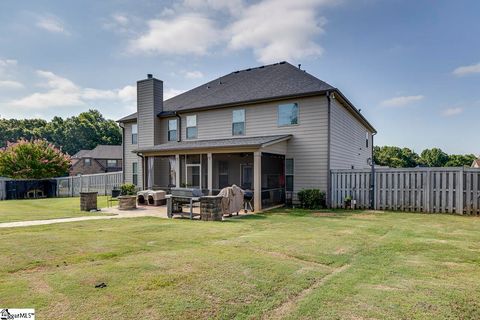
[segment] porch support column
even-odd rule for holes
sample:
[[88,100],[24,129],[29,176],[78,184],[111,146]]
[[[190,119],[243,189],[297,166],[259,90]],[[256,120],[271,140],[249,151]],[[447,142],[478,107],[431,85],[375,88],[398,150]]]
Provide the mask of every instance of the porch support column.
[[207,187],[209,191],[209,195],[212,195],[213,187],[213,157],[212,153],[207,153],[207,158],[208,162],[207,167],[207,177],[208,175],[207,183]]
[[175,184],[176,188],[179,188],[181,186],[180,181],[181,177],[180,168],[180,156],[181,155],[177,154],[175,156]]
[[262,155],[261,151],[258,151],[254,152],[254,184],[253,182],[254,188],[254,211],[259,213],[262,209],[261,192],[261,184],[262,186],[261,179],[261,174],[262,170],[261,165]]

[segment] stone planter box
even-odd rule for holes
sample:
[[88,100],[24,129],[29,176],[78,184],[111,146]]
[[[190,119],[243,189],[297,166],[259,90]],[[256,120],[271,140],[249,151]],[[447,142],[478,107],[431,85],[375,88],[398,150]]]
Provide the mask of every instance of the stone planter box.
[[118,209],[121,210],[132,210],[137,208],[136,203],[136,196],[119,196],[118,198],[119,204]]
[[97,210],[97,198],[98,192],[80,192],[80,210],[82,211],[86,211]]

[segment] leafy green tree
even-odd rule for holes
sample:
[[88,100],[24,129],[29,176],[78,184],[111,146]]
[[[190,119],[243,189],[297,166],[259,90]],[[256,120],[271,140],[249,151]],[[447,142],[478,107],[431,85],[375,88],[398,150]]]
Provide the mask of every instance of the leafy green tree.
[[70,157],[64,154],[52,144],[45,140],[38,139],[36,140],[20,140],[15,143],[9,143],[7,147],[0,150],[0,176],[3,176],[16,179],[41,179],[67,175],[70,164]]
[[91,149],[99,144],[116,145],[121,145],[121,130],[115,121],[105,119],[98,110],[90,110],[66,119],[59,117],[54,117],[50,122],[40,119],[27,119],[23,120],[11,119],[0,119],[0,147],[5,147],[8,142],[14,142],[21,139],[31,140],[32,139],[46,139],[67,153],[72,155],[82,149]]
[[382,146],[384,147],[374,146],[374,160],[377,165],[399,168],[404,167],[413,167],[417,166],[419,157],[415,152],[408,148],[401,148],[393,146]]
[[420,162],[425,165],[429,167],[441,167],[445,166],[449,159],[448,155],[439,148],[434,148],[430,149],[427,149],[423,150],[420,156]]
[[472,154],[461,155],[451,154],[453,155],[449,155],[448,160],[445,165],[447,167],[462,167],[467,166],[465,167],[470,167],[473,162],[477,157],[476,156]]

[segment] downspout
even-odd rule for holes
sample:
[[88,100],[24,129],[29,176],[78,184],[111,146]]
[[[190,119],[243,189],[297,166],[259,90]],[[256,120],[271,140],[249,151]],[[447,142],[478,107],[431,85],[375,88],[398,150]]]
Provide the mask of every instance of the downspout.
[[376,188],[375,181],[375,170],[374,151],[374,136],[377,134],[374,132],[372,132],[371,147],[372,148],[371,155],[371,186],[370,205],[370,209],[374,210],[375,208],[375,186]]
[[122,131],[122,183],[125,183],[125,128],[123,124],[124,123],[119,123],[119,125]]
[[327,139],[327,191],[326,204],[329,209],[331,206],[331,174],[330,170],[331,162],[330,156],[331,144],[331,100],[330,91],[326,91],[327,103],[327,114],[328,112],[327,118],[328,116],[327,123],[328,130]]
[[145,185],[146,176],[145,175],[146,170],[145,169],[146,166],[145,159],[144,155],[140,153],[136,153],[138,154],[136,155],[142,159],[142,190],[146,190]]

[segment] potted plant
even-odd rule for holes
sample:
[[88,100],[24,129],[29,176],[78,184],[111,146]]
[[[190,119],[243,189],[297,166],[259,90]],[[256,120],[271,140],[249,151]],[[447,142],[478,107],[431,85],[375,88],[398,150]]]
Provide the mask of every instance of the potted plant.
[[344,205],[345,209],[349,209],[351,208],[352,198],[350,195],[348,196],[346,196],[344,200]]
[[126,184],[121,185],[120,190],[121,194],[118,198],[119,204],[119,210],[129,210],[136,209],[136,186],[130,183],[126,183]]

